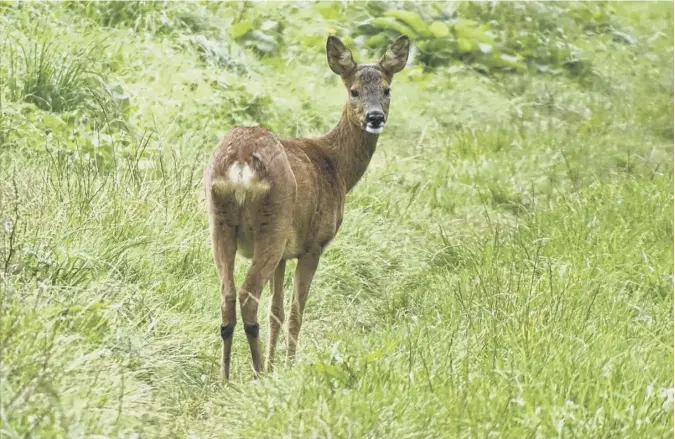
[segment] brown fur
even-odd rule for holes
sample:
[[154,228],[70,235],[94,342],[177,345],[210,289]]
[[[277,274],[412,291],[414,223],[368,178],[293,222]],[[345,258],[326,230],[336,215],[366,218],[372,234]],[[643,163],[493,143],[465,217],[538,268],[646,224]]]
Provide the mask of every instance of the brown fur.
[[[267,346],[266,369],[272,369],[279,330],[285,319],[283,307],[283,280],[286,260],[298,258],[289,321],[288,358],[294,359],[304,309],[312,279],[322,252],[337,233],[342,221],[346,194],[363,176],[374,152],[379,135],[365,130],[368,111],[382,112],[386,121],[389,105],[388,88],[394,75],[404,67],[407,60],[409,43],[407,37],[398,38],[377,65],[357,65],[346,47],[336,37],[329,37],[327,44],[327,57],[330,68],[341,77],[350,95],[338,125],[326,135],[316,138],[300,138],[280,137],[264,128],[235,128],[228,132],[213,153],[205,173],[205,185],[213,254],[220,280],[222,326],[228,328],[225,334],[230,334],[236,323],[236,301],[238,297],[256,374],[262,369],[257,317],[258,303],[264,283],[270,282],[272,293],[269,320],[269,341]],[[233,275],[235,256],[237,252],[253,261],[239,292],[235,289]],[[222,376],[229,379],[232,336],[223,335]]]

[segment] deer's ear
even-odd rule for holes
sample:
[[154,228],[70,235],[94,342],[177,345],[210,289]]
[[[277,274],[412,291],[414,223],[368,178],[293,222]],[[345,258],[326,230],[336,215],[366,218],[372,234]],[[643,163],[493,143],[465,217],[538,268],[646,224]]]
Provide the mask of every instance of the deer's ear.
[[329,66],[333,72],[341,76],[346,76],[354,70],[357,66],[357,65],[353,58],[351,51],[344,45],[340,39],[334,36],[329,36],[326,45],[327,58]]
[[410,43],[409,39],[406,35],[402,35],[393,42],[379,62],[380,67],[392,75],[401,71],[407,63],[409,52]]

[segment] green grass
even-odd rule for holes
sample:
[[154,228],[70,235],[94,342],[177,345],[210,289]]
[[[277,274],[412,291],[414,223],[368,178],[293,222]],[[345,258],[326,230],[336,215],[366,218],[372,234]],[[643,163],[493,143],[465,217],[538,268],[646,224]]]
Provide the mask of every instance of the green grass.
[[[235,332],[232,382],[225,387],[218,380],[220,347],[218,282],[210,251],[201,177],[209,153],[226,130],[238,124],[261,124],[288,135],[318,135],[337,122],[346,93],[325,63],[324,38],[331,31],[349,35],[350,29],[323,4],[298,11],[283,5],[201,4],[138,4],[128,6],[98,3],[0,5],[0,76],[0,438],[124,437],[155,438],[422,438],[467,437],[544,438],[663,438],[673,436],[673,6],[667,3],[615,3],[612,26],[636,40],[630,45],[607,32],[583,34],[599,19],[557,20],[584,55],[585,70],[544,73],[534,70],[486,73],[465,62],[426,70],[417,60],[395,79],[390,120],[366,176],[348,197],[343,227],[323,257],[311,291],[295,366],[281,363],[274,374],[253,381],[247,344],[240,325]],[[228,29],[235,16],[257,24],[272,21],[283,24],[283,38],[269,54],[265,45],[234,39]],[[518,6],[500,4],[495,13],[506,33],[524,17]],[[481,22],[489,20],[489,9],[463,4],[457,10]],[[370,4],[352,4],[339,15],[357,19]],[[265,292],[259,318],[265,340],[269,294]],[[235,274],[240,282],[248,265],[241,259]],[[290,297],[292,263],[287,277],[286,296]]]

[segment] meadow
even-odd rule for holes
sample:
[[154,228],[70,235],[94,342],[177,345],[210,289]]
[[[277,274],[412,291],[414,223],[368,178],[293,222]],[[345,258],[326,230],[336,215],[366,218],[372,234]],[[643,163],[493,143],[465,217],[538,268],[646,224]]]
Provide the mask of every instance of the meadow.
[[[1,2],[0,7],[0,438],[669,438],[673,436],[673,3],[667,2],[511,3],[373,2],[309,3],[199,2]],[[310,292],[295,365],[284,362],[286,337],[281,334],[278,369],[255,381],[242,324],[235,329],[231,382],[219,382],[220,324],[218,281],[209,246],[202,176],[210,152],[227,130],[237,125],[262,125],[284,135],[315,136],[327,132],[338,120],[348,93],[326,63],[325,40],[330,33],[341,37],[361,62],[378,60],[387,43],[406,32],[415,44],[410,63],[394,80],[389,120],[367,174],[348,196],[342,228],[323,257]],[[266,341],[269,293],[266,288],[260,308],[261,338]],[[239,257],[235,276],[240,284],[248,263]],[[287,300],[295,262],[286,269]]]

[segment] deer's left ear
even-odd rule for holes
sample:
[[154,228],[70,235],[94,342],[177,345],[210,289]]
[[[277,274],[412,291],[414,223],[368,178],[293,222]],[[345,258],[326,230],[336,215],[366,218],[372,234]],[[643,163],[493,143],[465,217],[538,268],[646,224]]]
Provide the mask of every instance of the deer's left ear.
[[410,41],[406,35],[402,35],[393,42],[379,62],[380,67],[392,75],[401,71],[405,66],[407,62],[409,53]]

